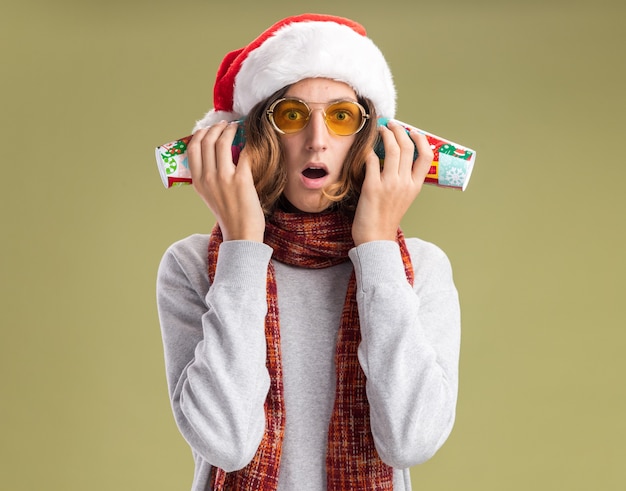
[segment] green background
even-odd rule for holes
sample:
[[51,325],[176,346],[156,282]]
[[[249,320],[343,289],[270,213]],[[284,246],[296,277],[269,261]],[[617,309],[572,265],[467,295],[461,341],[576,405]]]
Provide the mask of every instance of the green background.
[[461,384],[456,427],[447,443],[431,461],[412,470],[415,490],[623,490],[625,485],[626,428],[624,276],[626,186],[625,10],[619,1],[396,1],[137,1],[4,0],[0,6],[2,186],[0,389],[0,490],[188,490],[193,468],[189,448],[177,432],[168,402],[154,291],[156,269],[167,245],[191,233],[209,231],[213,220],[191,188],[164,190],[155,167],[153,148],[185,134],[212,104],[212,79],[224,53],[244,45],[280,17],[312,10],[348,16],[363,23],[389,60],[399,93],[397,118],[476,149],[479,157],[466,193],[427,186],[402,224],[407,233],[438,243],[452,260],[463,309]]

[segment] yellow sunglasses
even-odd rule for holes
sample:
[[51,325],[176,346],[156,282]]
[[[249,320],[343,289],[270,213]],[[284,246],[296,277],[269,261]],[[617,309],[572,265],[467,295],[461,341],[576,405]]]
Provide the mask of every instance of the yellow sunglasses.
[[[348,136],[358,133],[363,127],[370,116],[361,104],[350,100],[341,100],[329,104],[322,110],[327,128],[332,132],[341,136]],[[293,98],[282,98],[274,102],[266,112],[269,120],[277,132],[284,134],[292,134],[303,130],[309,122],[313,110],[304,101]]]

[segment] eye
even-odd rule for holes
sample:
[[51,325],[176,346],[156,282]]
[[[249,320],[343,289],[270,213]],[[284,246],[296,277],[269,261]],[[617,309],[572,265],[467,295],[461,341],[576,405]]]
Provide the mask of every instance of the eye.
[[345,109],[338,109],[331,112],[328,117],[338,123],[349,123],[355,119],[355,115],[352,111]]
[[283,113],[282,117],[283,117],[288,120],[292,121],[296,121],[306,117],[305,114],[301,111],[292,108],[285,111]]
[[275,110],[277,118],[287,122],[299,122],[308,119],[308,108],[304,104],[299,101],[285,100],[279,104]]

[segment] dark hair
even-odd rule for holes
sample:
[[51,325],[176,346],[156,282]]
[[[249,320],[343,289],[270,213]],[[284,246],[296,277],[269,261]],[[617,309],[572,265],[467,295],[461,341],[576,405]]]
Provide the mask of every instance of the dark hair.
[[[288,85],[254,106],[245,120],[245,132],[247,152],[251,161],[252,175],[262,208],[266,216],[271,215],[276,208],[285,188],[287,176],[280,139],[266,115],[266,111],[273,102],[283,97],[288,89]],[[357,135],[342,167],[339,181],[332,184],[323,191],[326,198],[335,203],[335,208],[349,215],[353,215],[357,205],[365,175],[365,161],[377,138],[376,116],[374,106],[368,98],[358,97],[358,101],[371,116]]]

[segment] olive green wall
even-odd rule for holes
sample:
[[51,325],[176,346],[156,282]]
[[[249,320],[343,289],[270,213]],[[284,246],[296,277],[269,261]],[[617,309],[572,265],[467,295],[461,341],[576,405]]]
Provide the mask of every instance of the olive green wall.
[[463,305],[461,386],[456,427],[447,443],[431,461],[412,470],[415,490],[623,490],[626,429],[624,275],[626,186],[625,13],[620,1],[397,1],[153,1],[4,0],[0,9],[2,182],[0,389],[0,488],[8,490],[95,491],[188,490],[193,466],[189,450],[175,428],[166,393],[161,343],[154,298],[156,267],[167,244],[194,232],[208,232],[213,220],[190,188],[164,190],[153,162],[153,147],[188,133],[194,121],[212,106],[212,78],[225,51],[240,47],[280,17],[311,10],[348,16],[362,22],[390,61],[399,93],[398,118],[478,150],[477,166],[466,193],[427,187],[403,222],[407,233],[438,243],[450,255]]

